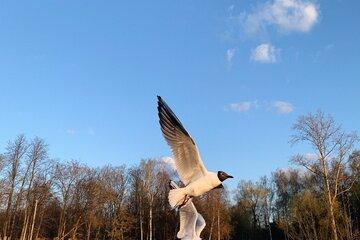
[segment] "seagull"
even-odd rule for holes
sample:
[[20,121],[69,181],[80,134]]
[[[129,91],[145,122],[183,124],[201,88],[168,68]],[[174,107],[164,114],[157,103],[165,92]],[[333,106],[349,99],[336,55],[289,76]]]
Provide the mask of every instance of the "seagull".
[[[179,209],[180,221],[180,229],[177,234],[177,238],[184,240],[201,240],[200,235],[203,229],[205,228],[206,224],[204,219],[201,214],[198,213],[191,199],[186,204]],[[171,181],[169,186],[173,189],[178,189],[179,187],[175,182]]]
[[172,152],[176,169],[182,182],[184,183],[185,187],[170,190],[168,198],[170,206],[174,209],[182,206],[193,197],[200,196],[209,191],[216,188],[223,188],[222,182],[229,178],[233,178],[233,176],[229,175],[223,171],[213,172],[207,171],[200,156],[198,149],[193,139],[173,112],[163,99],[159,96],[157,96],[158,100],[158,111],[159,121],[163,135]]

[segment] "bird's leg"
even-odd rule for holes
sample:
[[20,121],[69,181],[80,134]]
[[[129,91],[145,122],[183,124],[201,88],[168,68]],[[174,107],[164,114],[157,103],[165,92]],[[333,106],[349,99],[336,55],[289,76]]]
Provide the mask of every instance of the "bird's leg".
[[179,210],[180,208],[186,204],[188,195],[185,195],[184,199],[180,205],[181,200],[178,201],[174,207],[175,208],[171,208],[174,209]]
[[186,205],[186,203],[193,197],[191,197],[187,195],[185,195],[184,200],[182,203],[182,204],[179,205],[178,208],[179,209],[185,205]]

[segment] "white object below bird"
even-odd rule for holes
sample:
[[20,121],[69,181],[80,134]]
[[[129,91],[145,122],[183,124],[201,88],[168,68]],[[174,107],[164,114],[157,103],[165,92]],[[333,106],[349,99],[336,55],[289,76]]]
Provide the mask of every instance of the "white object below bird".
[[159,120],[162,132],[173,154],[176,169],[182,182],[183,182],[186,187],[170,190],[168,198],[170,204],[173,209],[183,205],[190,199],[193,197],[199,196],[215,188],[222,188],[222,182],[228,178],[234,178],[223,171],[218,171],[217,173],[208,171],[205,167],[199,153],[195,143],[180,121],[162,98],[158,95],[158,112]]
[[[177,234],[177,238],[184,240],[201,240],[200,235],[203,229],[205,228],[206,224],[204,219],[201,214],[198,213],[192,201],[192,199],[190,199],[186,204],[179,209],[180,221],[180,229]],[[175,182],[171,181],[169,186],[173,189],[177,189],[179,188],[177,184]]]

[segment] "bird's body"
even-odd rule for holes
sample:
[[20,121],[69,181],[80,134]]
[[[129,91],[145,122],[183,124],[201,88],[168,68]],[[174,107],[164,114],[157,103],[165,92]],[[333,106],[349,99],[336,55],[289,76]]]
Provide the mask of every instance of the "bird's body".
[[185,186],[186,187],[170,190],[168,199],[172,208],[176,208],[185,205],[187,201],[193,197],[199,196],[215,188],[222,187],[222,183],[225,179],[233,177],[219,170],[217,173],[208,171],[204,165],[195,142],[175,114],[160,96],[158,96],[158,111],[159,121],[163,135],[169,146],[173,154],[176,170]]
[[207,172],[202,176],[196,180],[190,183],[186,186],[182,188],[174,189],[170,190],[169,195],[169,202],[172,208],[174,208],[185,203],[187,200],[187,198],[200,196],[209,191],[221,185],[221,182],[218,177],[216,173],[212,172]]
[[205,175],[196,180],[185,187],[186,191],[186,194],[192,196],[197,197],[195,196],[200,196],[205,193],[217,187],[221,184],[221,182],[218,178],[216,173],[212,172],[207,172]]

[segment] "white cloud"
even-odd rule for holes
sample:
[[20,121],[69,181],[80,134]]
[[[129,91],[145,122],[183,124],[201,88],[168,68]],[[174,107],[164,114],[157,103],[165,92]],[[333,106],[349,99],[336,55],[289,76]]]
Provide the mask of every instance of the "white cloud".
[[254,101],[244,101],[242,102],[229,104],[225,109],[230,110],[235,112],[239,112],[244,113],[242,112],[247,112],[253,109],[258,109],[262,110],[273,111],[280,114],[288,114],[294,111],[294,106],[290,102],[280,101],[270,101],[272,102],[266,101],[260,101],[256,100]]
[[276,63],[279,57],[280,50],[275,48],[275,47],[270,44],[265,43],[259,45],[254,49],[251,52],[250,60],[257,61],[263,63]]
[[275,101],[271,103],[271,107],[273,110],[274,108],[276,112],[280,114],[288,114],[294,111],[294,107],[291,103],[283,101]]
[[73,129],[68,129],[67,128],[66,133],[70,135],[73,135],[77,132]]
[[172,157],[164,156],[166,157],[162,157],[162,161],[166,164],[170,166],[173,170],[176,170],[176,167],[174,159]]
[[[235,8],[232,4],[228,9],[227,28],[221,36],[226,41],[235,42],[240,39],[245,40],[254,39],[259,40],[268,39],[271,43],[271,40],[273,33],[289,34],[294,32],[301,33],[309,32],[319,21],[320,17],[320,6],[317,0],[264,0],[256,5],[251,9],[239,13],[235,13]],[[279,61],[281,51],[270,44],[264,43],[252,50],[250,59],[256,61],[264,63],[274,63]],[[233,56],[227,54],[227,57],[230,67]],[[330,45],[326,46],[326,50],[332,49],[334,45]],[[319,57],[315,56],[315,61]]]
[[237,112],[246,112],[250,110],[252,108],[257,107],[257,101],[243,101],[245,102],[233,103],[229,105],[230,110]]
[[236,53],[236,49],[234,48],[230,49],[228,49],[226,53],[226,58],[230,68],[232,65],[233,59]]
[[256,33],[267,28],[271,26],[276,28],[279,32],[307,32],[318,22],[319,14],[319,10],[317,5],[309,1],[305,0],[275,0],[271,1],[268,1],[262,4],[255,8],[253,12],[249,14],[245,14],[244,23],[245,30],[249,33]]

